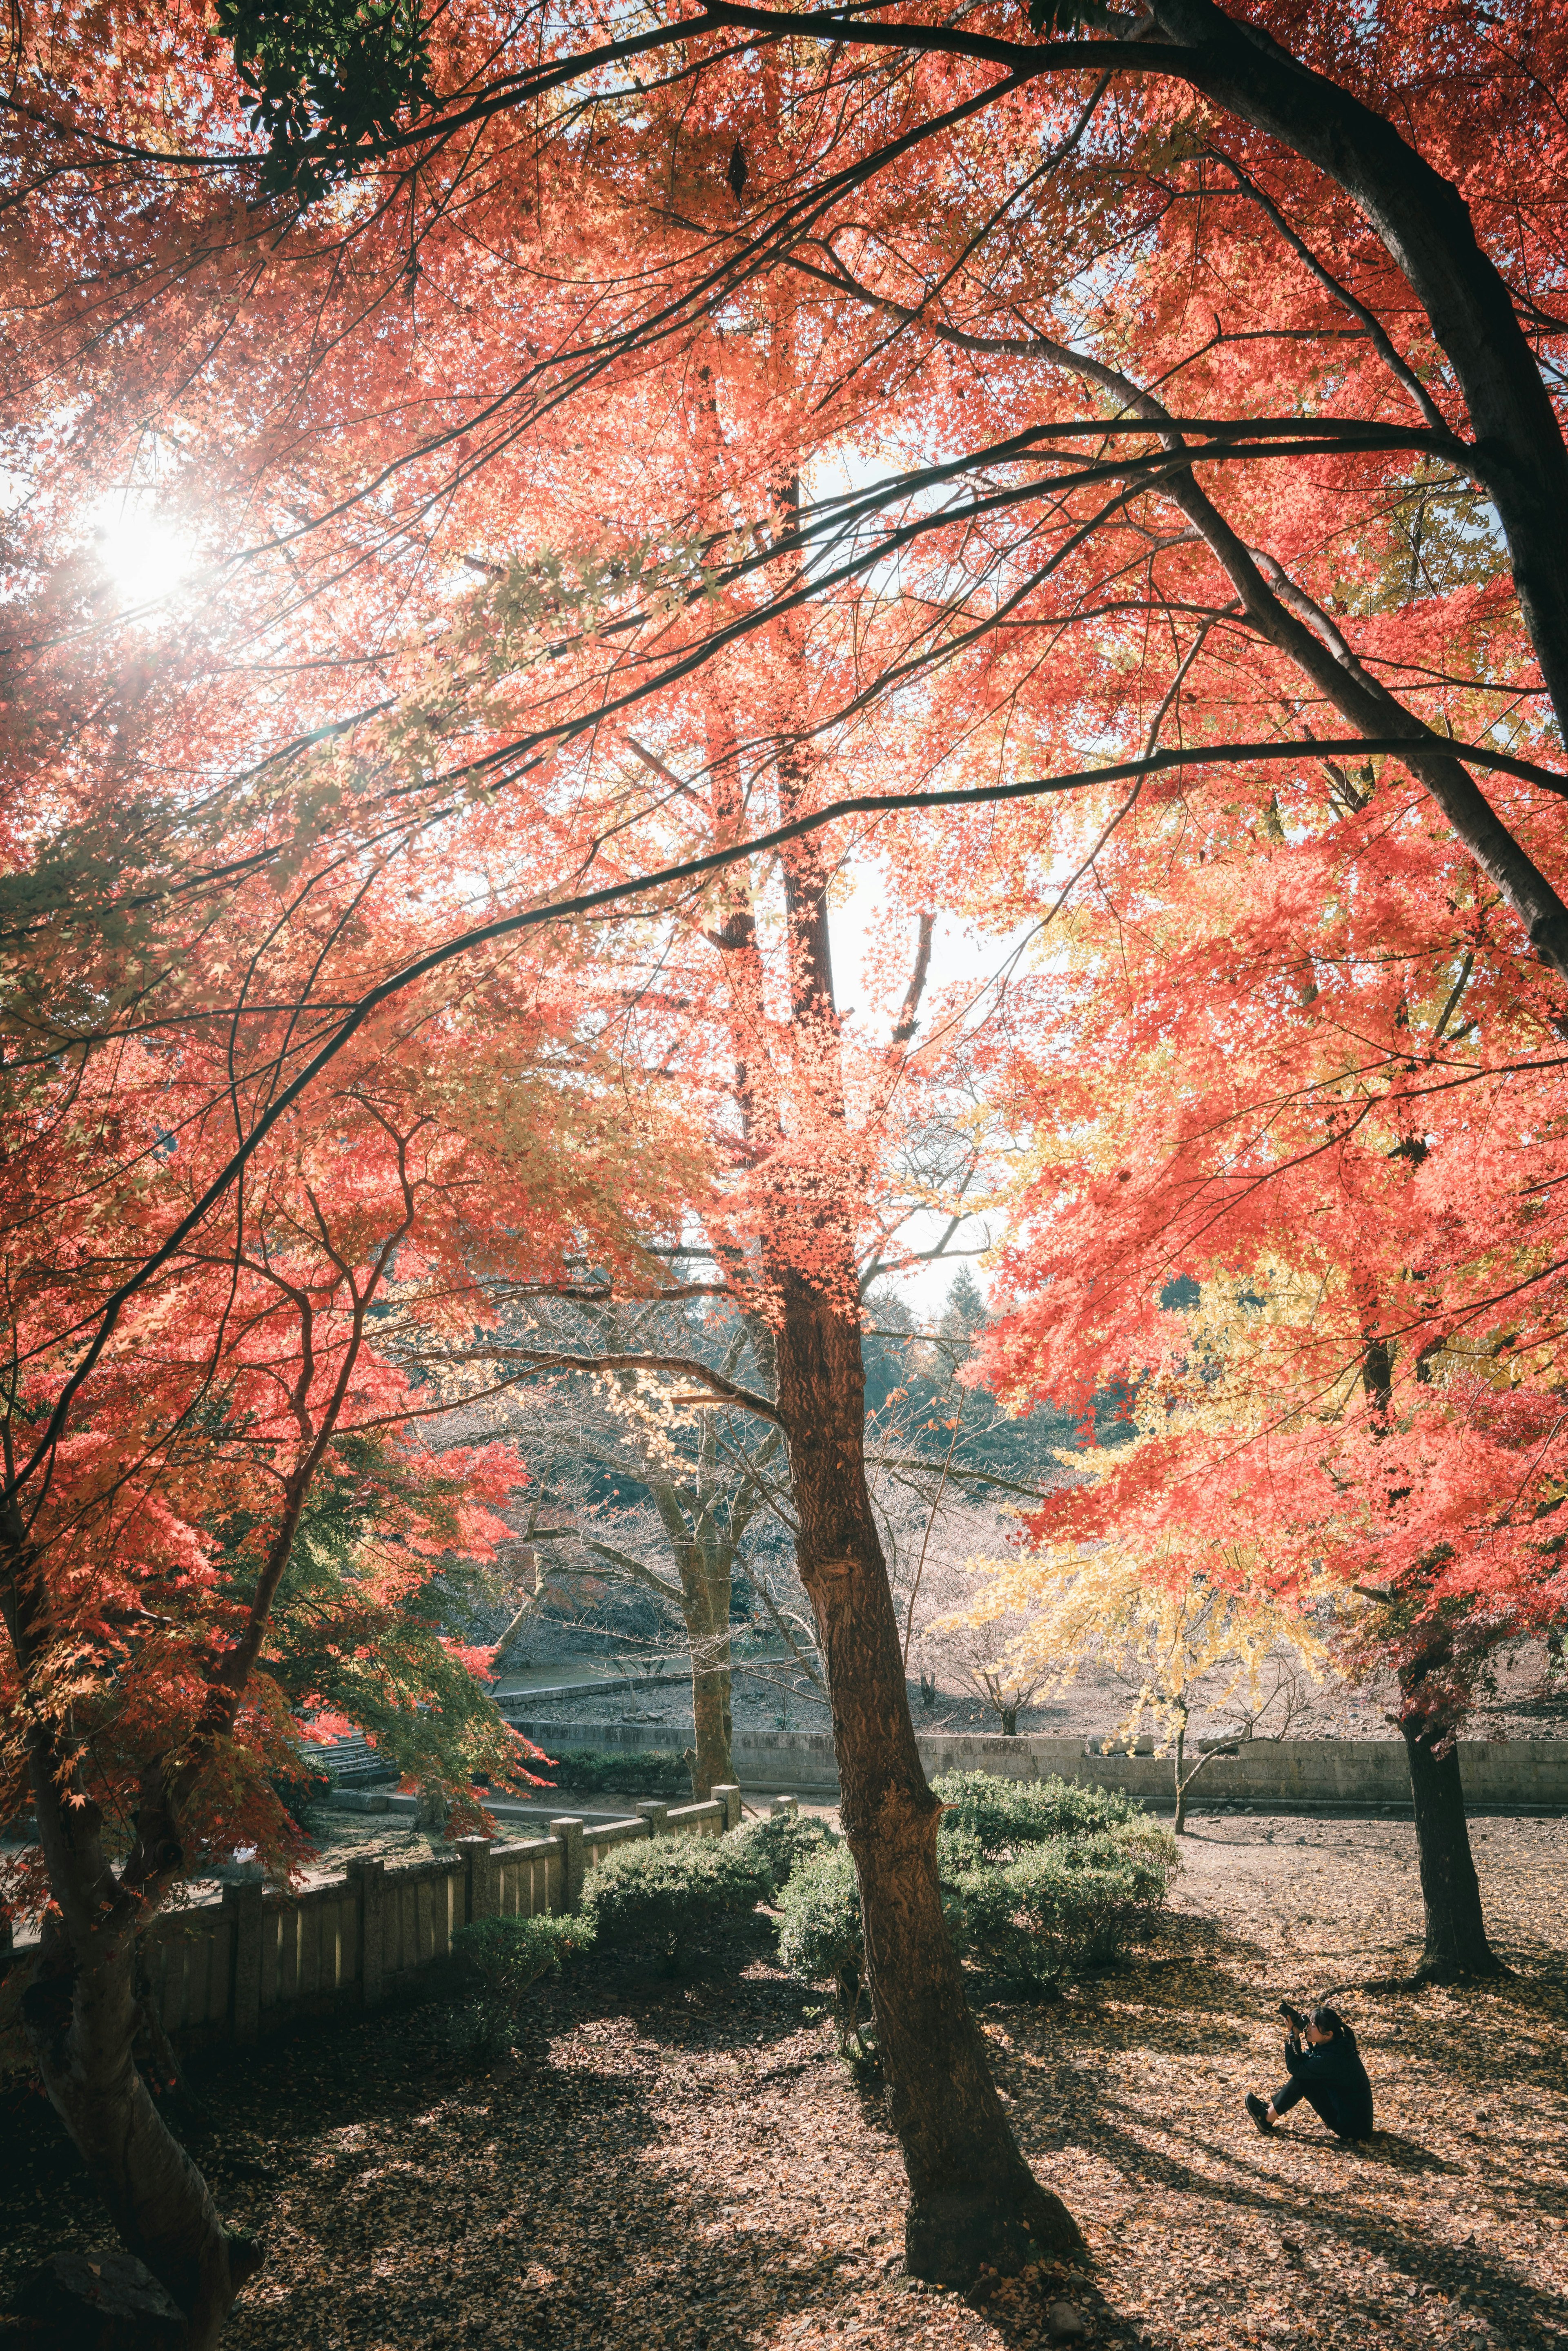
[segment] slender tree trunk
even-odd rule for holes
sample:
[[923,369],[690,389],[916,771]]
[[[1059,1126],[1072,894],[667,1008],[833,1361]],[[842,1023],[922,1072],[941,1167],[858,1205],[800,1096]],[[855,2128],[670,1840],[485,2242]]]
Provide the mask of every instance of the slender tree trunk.
[[730,1565],[727,1555],[722,1563],[697,1544],[691,1545],[682,1560],[682,1574],[685,1621],[691,1655],[695,1760],[693,1768],[694,1794],[698,1802],[709,1800],[714,1786],[733,1783],[730,1630]]
[[[832,1714],[843,1829],[858,1872],[866,1959],[892,2124],[899,2138],[911,2189],[904,2241],[911,2273],[942,2283],[968,2283],[983,2263],[1011,2273],[1044,2254],[1080,2251],[1082,2240],[1067,2209],[1035,2180],[1021,2155],[991,2078],[941,1907],[936,1847],[941,1807],[927,1785],[916,1746],[895,1611],[866,1479],[859,1275],[852,1234],[855,1143],[846,1113],[839,1021],[834,1004],[825,869],[817,846],[803,842],[782,861],[795,1115],[769,1185],[762,1249],[775,1324],[776,1398],[788,1445],[800,1573],[816,1616]],[[803,804],[806,728],[793,720],[779,744],[779,803],[787,816]],[[775,312],[774,360],[789,367],[794,321]],[[785,509],[799,509],[800,483],[780,486]],[[803,680],[805,653],[796,641],[790,652]]]
[[712,1670],[700,1667],[694,1653],[692,1677],[695,1758],[692,1772],[695,1800],[707,1802],[715,1786],[733,1783],[730,1679],[727,1665]]
[[1078,2250],[1082,2241],[1067,2209],[1035,2181],[1019,2151],[992,2081],[941,1909],[936,1865],[937,1802],[927,1786],[915,1743],[891,1593],[863,1468],[863,1377],[852,1259],[846,1233],[840,1238],[837,1267],[818,1259],[812,1280],[789,1269],[780,1277],[785,1305],[777,1342],[779,1399],[789,1439],[793,1495],[800,1513],[799,1566],[816,1614],[829,1677],[843,1825],[860,1878],[867,1965],[892,2119],[911,2183],[904,2241],[911,2273],[955,2284],[970,2281],[982,2262],[1010,2272],[1044,2254]]
[[1177,1731],[1175,1759],[1175,1785],[1176,1802],[1174,1833],[1178,1836],[1186,1834],[1186,1776],[1184,1769],[1185,1723]]
[[1425,1949],[1416,1970],[1418,1978],[1434,1980],[1499,1972],[1500,1965],[1489,1943],[1470,1843],[1457,1744],[1409,1719],[1401,1722],[1410,1771],[1426,1929]]

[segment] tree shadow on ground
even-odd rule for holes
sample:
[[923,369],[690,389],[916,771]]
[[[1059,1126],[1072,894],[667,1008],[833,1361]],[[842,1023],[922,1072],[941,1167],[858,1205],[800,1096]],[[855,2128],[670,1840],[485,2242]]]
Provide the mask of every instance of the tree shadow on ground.
[[[880,2099],[842,2100],[829,2032],[805,2029],[821,1996],[780,1976],[761,1917],[725,1931],[677,1978],[634,1958],[591,1958],[539,1988],[518,2061],[473,2072],[454,2064],[440,2010],[420,2007],[324,2023],[193,2067],[196,2105],[173,2114],[232,2223],[259,2225],[270,2238],[269,2265],[236,2308],[225,2351],[512,2350],[752,2351],[782,2333],[821,2339],[858,2295],[880,2345],[954,2307],[900,2278],[897,2236],[862,2227],[842,2186],[848,2157],[876,2156],[885,2192],[893,2151]],[[1505,2310],[1493,2343],[1532,2346],[1552,2340],[1568,2309],[1547,2287],[1523,2294],[1501,2252],[1438,2241],[1422,2217],[1425,2174],[1471,2168],[1398,2132],[1343,2154],[1314,2126],[1260,2143],[1240,2116],[1165,2102],[1155,2145],[1140,2059],[1157,2046],[1180,2068],[1192,2050],[1254,2058],[1258,2009],[1274,1961],[1258,1946],[1186,1918],[1148,1955],[1179,1964],[1126,1967],[1047,2010],[983,2007],[1030,2158],[1049,2179],[1056,2158],[1087,2150],[1120,2200],[1135,2272],[1120,2280],[1105,2238],[1088,2272],[1060,2266],[974,2296],[974,2310],[1012,2351],[1039,2351],[1051,2303],[1066,2299],[1090,2316],[1096,2344],[1146,2340],[1134,2303],[1141,2278],[1166,2276],[1166,2223],[1137,2219],[1137,2199],[1170,2199],[1184,2231],[1236,2259],[1207,2292],[1234,2313],[1247,2261],[1318,2291],[1283,2241],[1329,2248],[1340,2263],[1338,2316],[1377,2349],[1421,2339],[1386,2325],[1376,2301],[1390,2274]],[[65,2241],[111,2241],[75,2157],[41,2097],[0,2115],[9,2158],[0,2168],[0,2303],[15,2274]],[[1450,2069],[1472,2104],[1521,2038],[1539,2066],[1551,2000],[1521,1979],[1465,2008],[1469,2046]],[[1549,2210],[1555,2189],[1521,2176],[1505,2183],[1511,2204]],[[735,2165],[737,2113],[752,2127],[747,2161]],[[1335,2341],[1301,2316],[1296,2344]]]
[[1370,2139],[1358,2143],[1353,2151],[1359,2165],[1377,2165],[1388,2169],[1413,2174],[1433,2173],[1453,2177],[1463,2177],[1463,2167],[1400,2135],[1378,2130]]
[[[735,2260],[735,2231],[653,2161],[667,2125],[657,2114],[651,2069],[697,2055],[741,2058],[753,2083],[791,2072],[768,2061],[778,2042],[800,2032],[808,1993],[755,1963],[772,1942],[766,1922],[743,1922],[676,1976],[628,1959],[584,1964],[541,1988],[516,2060],[476,2070],[454,2060],[447,2012],[433,2001],[306,2025],[256,2048],[192,2062],[192,2095],[164,2102],[170,2122],[204,2170],[229,2224],[257,2227],[268,2240],[268,2264],[237,2304],[223,2340],[237,2351],[351,2351],[372,2346],[655,2343],[749,2343],[757,2328],[832,2298],[840,2258],[802,2244],[788,2220],[745,2228],[746,2260]],[[0,2169],[0,2307],[47,2253],[71,2242],[93,2251],[115,2241],[78,2158],[43,2097],[18,2094],[3,2101],[8,2159]]]
[[[1553,2225],[1560,2220],[1561,2180],[1535,2175],[1521,2150],[1488,2126],[1500,2091],[1562,2094],[1558,1968],[1447,1990],[1434,1997],[1428,2049],[1420,1998],[1406,1998],[1416,2022],[1387,2014],[1367,2020],[1368,2058],[1403,2059],[1402,2098],[1443,2097],[1433,2137],[1478,2149],[1458,2157],[1419,2136],[1383,2129],[1361,2147],[1342,2148],[1310,2117],[1283,2126],[1261,2145],[1240,2113],[1241,2073],[1222,2117],[1212,2103],[1230,2052],[1244,2047],[1249,2073],[1257,2066],[1257,2018],[1278,1958],[1204,1921],[1199,1934],[1172,1920],[1186,1968],[1131,1967],[1100,1983],[1106,2012],[1097,2024],[1085,2008],[1071,2036],[1036,2032],[1035,2074],[1055,2073],[1028,2140],[1030,2156],[1048,2173],[1053,2154],[1084,2149],[1113,2181],[1124,2211],[1137,2212],[1140,2199],[1184,2232],[1204,2240],[1229,2277],[1193,2292],[1239,2305],[1252,2287],[1243,2247],[1254,2249],[1254,2275],[1287,2237],[1313,2263],[1321,2251],[1343,2325],[1363,2319],[1368,2342],[1404,2342],[1431,2294],[1487,2308],[1501,2320],[1492,2340],[1534,2347],[1568,2331],[1568,2299],[1521,2264],[1514,2224]],[[1033,2345],[1031,2311],[1009,2325],[1000,2296],[986,2306],[1010,2343]],[[1434,2182],[1422,2201],[1399,2206],[1391,2176]],[[1100,2329],[1137,2331],[1095,2292],[1092,2298]],[[1495,2229],[1495,2243],[1458,2241],[1459,2211],[1480,2235]],[[1190,2055],[1191,2074],[1173,2095],[1162,2086]],[[1473,2181],[1464,2204],[1439,2182]],[[1140,2053],[1166,2068],[1142,2083]],[[1295,2314],[1301,2342],[1316,2340],[1303,2310]],[[1098,2063],[1085,2064],[1075,2050],[1097,2041]],[[1390,2312],[1389,2297],[1408,2295],[1409,2307]]]

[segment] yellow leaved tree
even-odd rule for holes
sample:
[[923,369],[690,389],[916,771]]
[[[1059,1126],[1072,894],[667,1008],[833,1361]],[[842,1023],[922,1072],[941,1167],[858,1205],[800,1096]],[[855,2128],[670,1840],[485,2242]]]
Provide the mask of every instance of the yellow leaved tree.
[[[1188,1791],[1216,1753],[1235,1753],[1242,1740],[1287,1736],[1325,1655],[1325,1602],[1288,1601],[1268,1591],[1239,1544],[1210,1573],[1196,1569],[1176,1544],[1149,1548],[1106,1541],[1087,1553],[1074,1546],[969,1563],[977,1586],[969,1606],[945,1620],[947,1625],[982,1625],[1007,1617],[1012,1628],[998,1667],[1039,1692],[1063,1687],[1088,1667],[1106,1667],[1126,1687],[1126,1710],[1102,1751],[1134,1751],[1141,1738],[1153,1734],[1155,1754],[1172,1758],[1176,1834],[1185,1833]],[[1188,1725],[1196,1709],[1227,1723],[1225,1736],[1200,1740],[1196,1759],[1188,1758]]]

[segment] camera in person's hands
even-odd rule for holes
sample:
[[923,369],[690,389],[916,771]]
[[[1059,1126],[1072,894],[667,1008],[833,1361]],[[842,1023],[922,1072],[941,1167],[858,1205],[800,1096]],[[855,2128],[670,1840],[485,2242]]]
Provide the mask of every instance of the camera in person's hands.
[[1279,2013],[1287,2022],[1293,2037],[1300,2039],[1303,2034],[1309,2020],[1305,2012],[1297,2008],[1288,2001],[1282,2001],[1279,2007]]

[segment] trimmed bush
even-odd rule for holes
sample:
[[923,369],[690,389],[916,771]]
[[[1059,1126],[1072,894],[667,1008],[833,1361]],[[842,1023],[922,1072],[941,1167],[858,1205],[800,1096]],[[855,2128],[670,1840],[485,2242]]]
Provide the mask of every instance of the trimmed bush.
[[940,1834],[944,1843],[964,1854],[964,1865],[1014,1857],[1029,1847],[1054,1840],[1092,1837],[1149,1817],[1140,1805],[1122,1792],[1051,1778],[1040,1781],[1019,1781],[982,1773],[952,1772],[932,1782],[933,1791],[945,1808]]
[[[1109,1964],[1163,1900],[1178,1862],[1175,1837],[1140,1806],[1121,1794],[1057,1781],[1022,1782],[979,1774],[947,1774],[933,1784],[946,1807],[937,1844],[944,1907],[956,1949],[1000,1984],[1045,1995],[1083,1969]],[[822,1854],[801,1857],[780,1895],[780,1957],[795,1975],[832,1985],[841,2049],[864,2048],[859,2020],[864,1999],[863,1945],[856,1880],[848,1848],[837,1843]]]
[[540,1777],[549,1776],[556,1788],[581,1795],[608,1791],[653,1797],[679,1797],[691,1802],[692,1787],[690,1771],[679,1756],[650,1751],[622,1754],[587,1750],[566,1751],[556,1761],[537,1767]]
[[839,1846],[842,1843],[815,1816],[773,1815],[730,1832],[727,1841],[745,1850],[766,1874],[775,1897],[788,1886],[797,1868]]
[[791,1973],[808,1981],[831,1984],[841,2053],[847,2053],[852,2036],[863,2054],[864,2043],[859,2016],[864,1994],[863,1934],[857,1879],[849,1848],[841,1843],[799,1863],[779,1896],[782,1917],[779,1935],[779,1957]]
[[493,1917],[474,1921],[455,1929],[452,1938],[453,1952],[464,1968],[476,1974],[491,1996],[516,2004],[544,1974],[558,1970],[562,1958],[588,1949],[593,1940],[592,1924],[586,1917],[543,1915],[535,1917]]
[[528,1993],[542,1976],[559,1970],[562,1959],[587,1949],[594,1938],[591,1922],[580,1917],[541,1916],[528,1917],[493,1917],[472,1922],[455,1930],[452,1944],[454,1966],[459,1979],[479,1989],[453,2012],[449,2032],[455,2054],[467,2063],[494,2063],[510,2053]]
[[[828,1849],[800,1863],[778,1898],[782,1915],[779,1935],[779,1957],[792,1973],[807,1980],[831,1984],[841,2053],[849,2054],[852,2037],[862,2058],[870,2054],[859,2018],[866,1997],[862,1921],[856,1873],[847,1844],[837,1839]],[[962,1949],[965,1937],[963,1903],[957,1892],[945,1886],[942,1892],[944,1912],[956,1943]]]
[[[1115,1959],[1130,1934],[1164,1897],[1175,1859],[1150,1849],[1147,1836],[1131,1823],[1119,1833],[1078,1840],[1060,1839],[1031,1845],[1009,1865],[979,1866],[964,1874],[957,1883],[964,1905],[966,1943],[978,1963],[1004,1982],[1038,1994],[1049,1993],[1085,1969],[1105,1966]],[[1155,1836],[1170,1836],[1152,1823]]]
[[587,1876],[582,1909],[605,1944],[622,1949],[652,1949],[671,1960],[720,1918],[744,1915],[773,1893],[773,1882],[767,1866],[737,1838],[709,1839],[689,1834],[615,1846]]

